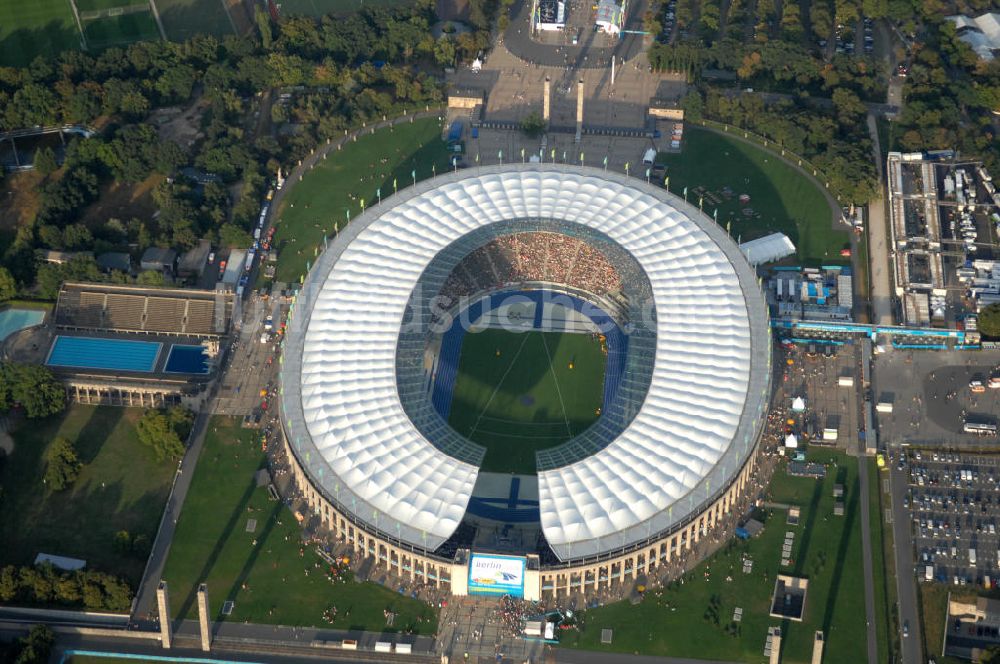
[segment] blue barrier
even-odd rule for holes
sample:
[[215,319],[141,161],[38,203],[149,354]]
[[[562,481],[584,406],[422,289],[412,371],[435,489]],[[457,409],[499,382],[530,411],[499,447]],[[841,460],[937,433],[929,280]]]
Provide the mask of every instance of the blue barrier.
[[190,664],[264,664],[259,662],[226,660],[196,657],[172,657],[160,655],[121,653],[75,649],[71,649],[63,652],[58,664],[64,664],[69,659],[75,656],[83,656],[96,658],[121,659],[149,662],[151,661]]

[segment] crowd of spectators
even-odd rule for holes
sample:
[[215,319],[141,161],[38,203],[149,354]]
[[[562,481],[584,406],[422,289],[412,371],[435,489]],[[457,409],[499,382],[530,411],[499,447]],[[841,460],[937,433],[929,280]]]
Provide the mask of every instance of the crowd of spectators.
[[542,232],[523,232],[499,237],[476,249],[463,259],[450,274],[441,290],[441,295],[454,299],[515,284],[534,282],[547,282],[565,285],[601,295],[606,295],[620,291],[622,287],[622,279],[619,272],[605,254],[585,241],[558,233]]

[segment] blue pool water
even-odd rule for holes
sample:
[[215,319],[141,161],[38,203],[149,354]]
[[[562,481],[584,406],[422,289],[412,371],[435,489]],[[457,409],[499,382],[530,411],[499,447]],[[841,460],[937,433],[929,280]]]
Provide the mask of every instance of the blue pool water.
[[178,373],[201,374],[208,373],[208,358],[201,346],[185,345],[172,345],[166,363],[164,371],[168,373]]
[[144,372],[149,372],[154,369],[162,344],[157,342],[151,342],[87,337],[57,336],[49,355],[46,364],[52,366]]
[[7,309],[0,312],[0,342],[3,342],[10,335],[22,329],[40,324],[44,318],[45,312],[40,310],[18,309]]

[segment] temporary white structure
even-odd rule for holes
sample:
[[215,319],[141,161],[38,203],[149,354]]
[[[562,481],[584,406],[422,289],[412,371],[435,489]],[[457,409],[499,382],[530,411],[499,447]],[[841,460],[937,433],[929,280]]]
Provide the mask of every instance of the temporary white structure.
[[712,220],[667,192],[640,181],[594,169],[548,164],[518,164],[451,173],[408,189],[353,221],[322,256],[304,283],[289,325],[282,374],[282,409],[291,445],[314,486],[368,526],[426,550],[434,550],[457,529],[468,504],[479,469],[438,449],[419,432],[402,407],[396,384],[396,345],[411,293],[434,256],[477,228],[511,219],[551,219],[598,229],[637,260],[651,283],[656,320],[656,352],[649,391],[630,424],[616,440],[587,458],[538,474],[541,527],[555,554],[564,560],[629,546],[677,524],[732,481],[755,449],[768,397],[770,343],[766,307],[752,270],[731,240]]
[[790,239],[783,233],[774,233],[740,244],[740,250],[752,265],[758,265],[776,261],[796,253],[796,248]]

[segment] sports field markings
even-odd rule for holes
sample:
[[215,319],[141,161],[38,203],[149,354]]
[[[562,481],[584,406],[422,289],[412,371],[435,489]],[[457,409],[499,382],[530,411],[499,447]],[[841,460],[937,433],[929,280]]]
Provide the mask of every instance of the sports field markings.
[[475,433],[483,416],[496,396],[513,367],[522,351],[525,344],[530,336],[526,334],[514,357],[511,361],[497,385],[494,389],[486,403],[481,411],[468,435],[470,439]]
[[557,376],[555,372],[553,358],[548,349],[544,334],[542,336],[543,347],[548,358],[550,370],[555,384],[557,395],[559,399],[563,414],[563,418],[568,435],[572,436],[573,434],[567,415],[565,405]]

